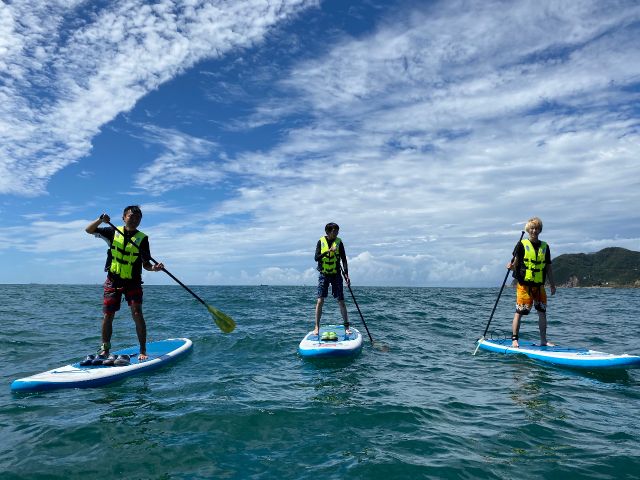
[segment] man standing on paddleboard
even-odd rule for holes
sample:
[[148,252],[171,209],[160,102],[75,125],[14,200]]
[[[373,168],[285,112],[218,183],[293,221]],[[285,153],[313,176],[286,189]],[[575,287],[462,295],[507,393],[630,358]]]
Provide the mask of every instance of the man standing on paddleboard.
[[528,239],[521,240],[516,246],[514,260],[508,264],[507,268],[514,271],[513,275],[518,282],[516,294],[516,310],[512,325],[512,347],[519,348],[519,333],[521,316],[528,315],[534,305],[538,313],[539,318],[540,346],[555,346],[546,338],[547,323],[546,312],[547,298],[544,286],[547,278],[549,279],[551,294],[555,296],[556,288],[553,276],[550,249],[546,242],[540,241],[538,237],[542,230],[543,226],[541,219],[533,216],[527,223],[524,230],[530,235]]
[[[325,227],[325,231],[326,235],[320,238],[317,243],[315,253],[315,260],[318,264],[319,277],[317,291],[317,300],[315,312],[315,327],[313,334],[318,336],[320,325],[320,321],[322,314],[324,299],[327,298],[329,285],[331,285],[333,297],[337,299],[347,335],[351,333],[349,326],[348,315],[344,300],[343,283],[341,273],[341,269],[344,273],[344,277],[348,285],[350,285],[350,280],[348,274],[348,268],[347,259],[343,242],[338,236],[339,226],[334,223],[328,223]],[[339,265],[342,260],[342,267]]]
[[142,311],[142,301],[143,295],[141,270],[143,266],[148,271],[161,271],[164,267],[163,263],[152,264],[148,237],[142,232],[137,230],[142,218],[142,213],[138,205],[125,207],[122,218],[125,224],[115,230],[112,226],[98,227],[103,223],[110,224],[110,218],[108,214],[103,214],[85,228],[86,232],[104,240],[109,244],[105,269],[107,276],[104,286],[103,299],[102,342],[97,352],[101,355],[108,355],[111,347],[112,325],[115,314],[120,308],[123,293],[131,310],[140,347],[139,360],[147,360],[146,345],[146,325]]

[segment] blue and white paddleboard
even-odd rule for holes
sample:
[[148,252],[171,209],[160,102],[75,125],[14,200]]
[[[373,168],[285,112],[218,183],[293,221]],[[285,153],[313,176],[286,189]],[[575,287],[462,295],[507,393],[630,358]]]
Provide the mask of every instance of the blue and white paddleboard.
[[[356,328],[350,327],[351,333],[348,335],[345,334],[345,329],[343,325],[325,325],[320,327],[320,335],[315,335],[310,331],[302,340],[299,345],[298,351],[301,356],[311,358],[343,357],[355,355],[361,351],[363,341],[361,333]],[[335,332],[337,340],[322,340],[324,332]]]
[[68,388],[87,388],[105,385],[139,373],[151,371],[177,359],[189,351],[192,346],[192,341],[186,338],[175,338],[147,343],[147,350],[148,360],[140,362],[137,358],[139,351],[138,346],[112,352],[117,355],[130,355],[130,364],[123,366],[81,366],[80,362],[12,381],[11,390],[15,392],[32,392]]
[[573,348],[561,346],[546,346],[542,347],[530,341],[519,340],[519,348],[513,348],[511,339],[480,339],[478,342],[481,349],[504,354],[518,354],[525,355],[533,359],[561,366],[590,369],[617,368],[640,368],[640,356],[624,354],[617,355],[583,348]]

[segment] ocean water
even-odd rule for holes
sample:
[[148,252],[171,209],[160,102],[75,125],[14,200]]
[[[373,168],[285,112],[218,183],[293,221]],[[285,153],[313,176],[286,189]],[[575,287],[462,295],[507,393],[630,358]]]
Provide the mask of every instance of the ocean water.
[[[473,357],[474,341],[482,334],[499,289],[397,288],[353,288],[374,341],[388,351],[367,344],[359,356],[347,361],[307,361],[296,355],[298,342],[313,326],[315,287],[193,287],[200,297],[235,318],[238,328],[230,335],[220,333],[206,309],[178,286],[146,286],[144,308],[150,340],[182,336],[193,339],[193,353],[166,368],[101,388],[28,394],[10,393],[11,380],[76,361],[95,350],[99,342],[101,286],[1,285],[0,300],[0,478],[255,479],[411,479],[434,478],[468,479],[555,478],[640,478],[640,371],[584,372],[548,366],[527,359],[481,351]],[[614,353],[640,353],[637,321],[640,290],[594,289],[559,289],[549,304],[549,340],[567,345],[591,347]],[[506,288],[492,322],[493,335],[509,335],[515,292]],[[114,322],[114,349],[136,344],[134,325],[125,306]],[[537,315],[524,320],[520,337],[537,340]],[[339,320],[337,303],[329,298],[325,305],[325,322]],[[352,324],[368,339],[354,305],[347,299]]]

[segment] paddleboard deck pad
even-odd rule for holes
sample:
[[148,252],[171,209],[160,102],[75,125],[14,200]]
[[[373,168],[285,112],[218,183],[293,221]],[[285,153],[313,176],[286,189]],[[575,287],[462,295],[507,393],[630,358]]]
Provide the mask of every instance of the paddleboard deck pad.
[[139,346],[124,349],[112,352],[113,354],[130,356],[130,364],[122,366],[117,365],[111,366],[95,365],[81,366],[79,362],[23,378],[14,380],[11,385],[11,390],[15,392],[33,392],[69,388],[88,388],[102,386],[142,372],[147,372],[161,367],[179,358],[188,352],[192,347],[192,341],[186,338],[177,338],[146,343],[148,359],[144,361],[138,361]]
[[[298,352],[303,357],[313,358],[342,357],[350,356],[358,354],[362,348],[363,339],[361,334],[357,329],[350,327],[351,334],[346,335],[344,325],[325,325],[320,327],[320,335],[315,335],[311,331],[303,338],[299,345]],[[336,340],[329,340],[334,337]],[[335,336],[330,334],[335,332]]]
[[584,348],[574,348],[562,346],[546,346],[542,347],[530,341],[519,340],[519,348],[513,348],[511,339],[482,339],[478,341],[480,349],[505,354],[521,354],[536,360],[561,366],[590,369],[617,368],[640,368],[640,356],[625,354],[612,354]]

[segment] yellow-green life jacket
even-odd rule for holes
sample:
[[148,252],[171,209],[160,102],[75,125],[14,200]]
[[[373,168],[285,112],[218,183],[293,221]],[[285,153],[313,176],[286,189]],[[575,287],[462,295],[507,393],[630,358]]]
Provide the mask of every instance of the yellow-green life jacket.
[[[339,250],[341,239],[337,237],[334,243],[336,247],[336,252],[331,252],[326,256],[322,257],[321,262],[321,272],[325,274],[333,274],[338,273],[339,269]],[[326,237],[322,236],[320,239],[321,245],[321,254],[328,252],[330,248]]]
[[117,275],[123,279],[132,279],[133,265],[139,257],[139,250],[141,242],[147,236],[143,232],[139,231],[127,241],[126,247],[124,243],[124,225],[117,228],[114,234],[114,238],[111,244],[111,261],[110,272]]
[[523,260],[525,268],[524,281],[533,284],[543,285],[544,281],[543,274],[546,263],[547,242],[541,241],[537,254],[530,240],[525,239],[521,241],[524,247],[524,256]]

